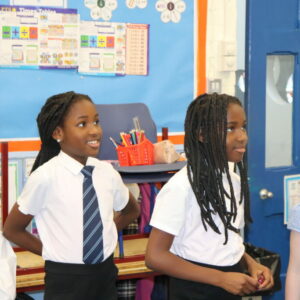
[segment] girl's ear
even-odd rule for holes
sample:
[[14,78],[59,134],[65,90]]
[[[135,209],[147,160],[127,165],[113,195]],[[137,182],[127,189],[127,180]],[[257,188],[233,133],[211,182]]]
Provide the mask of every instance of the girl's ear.
[[63,132],[62,128],[58,126],[59,127],[56,127],[52,134],[52,138],[55,139],[59,144],[63,139]]

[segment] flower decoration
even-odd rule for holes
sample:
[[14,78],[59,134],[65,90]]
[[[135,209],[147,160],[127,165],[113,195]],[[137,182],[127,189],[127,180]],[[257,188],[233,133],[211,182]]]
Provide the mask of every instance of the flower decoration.
[[167,23],[171,21],[175,23],[176,23],[180,22],[181,18],[181,13],[185,11],[186,7],[185,1],[181,0],[158,0],[156,3],[156,7],[157,11],[161,12],[161,18],[162,22]]
[[126,0],[126,4],[128,8],[132,9],[136,7],[137,5],[137,7],[142,9],[146,7],[147,5],[147,0]]
[[116,9],[117,7],[117,0],[84,0],[84,2],[85,6],[89,8],[91,17],[94,20],[102,19],[106,21],[110,20],[112,16],[112,11]]

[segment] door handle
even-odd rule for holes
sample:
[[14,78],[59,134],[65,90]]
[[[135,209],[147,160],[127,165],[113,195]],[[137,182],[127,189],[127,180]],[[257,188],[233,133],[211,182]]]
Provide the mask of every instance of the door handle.
[[270,198],[274,197],[273,196],[273,193],[270,191],[266,189],[261,189],[259,193],[260,198],[263,200]]

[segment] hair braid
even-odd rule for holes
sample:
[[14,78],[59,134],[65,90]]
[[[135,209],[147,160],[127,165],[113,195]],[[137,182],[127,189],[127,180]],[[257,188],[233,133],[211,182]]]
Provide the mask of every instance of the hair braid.
[[[237,215],[237,206],[235,198],[233,186],[230,174],[226,150],[227,122],[227,108],[230,103],[241,104],[237,98],[223,94],[221,95],[214,93],[200,95],[189,105],[185,120],[185,135],[184,146],[187,159],[187,164],[188,178],[200,208],[203,226],[207,231],[207,225],[211,227],[216,233],[222,234],[213,219],[213,215],[217,214],[220,218],[224,226],[225,232],[225,245],[228,240],[228,230],[238,231],[232,224]],[[251,222],[249,204],[249,192],[247,176],[247,170],[244,157],[243,162],[237,163],[241,177],[241,194],[240,203],[244,200],[246,222]],[[223,177],[224,173],[227,177],[229,185],[228,193],[223,186]],[[226,208],[226,198],[230,199],[230,208]]]

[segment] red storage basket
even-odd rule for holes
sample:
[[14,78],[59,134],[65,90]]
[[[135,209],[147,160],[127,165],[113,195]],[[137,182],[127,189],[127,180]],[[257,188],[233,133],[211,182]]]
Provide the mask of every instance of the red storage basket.
[[146,165],[150,165],[154,163],[154,147],[152,143],[147,139],[144,140],[144,141],[138,144],[125,147],[126,146],[118,146],[116,149],[120,166],[127,166]]

